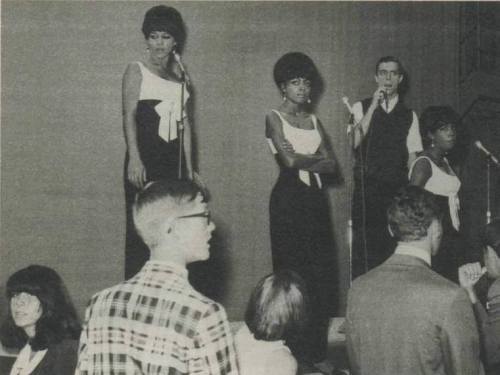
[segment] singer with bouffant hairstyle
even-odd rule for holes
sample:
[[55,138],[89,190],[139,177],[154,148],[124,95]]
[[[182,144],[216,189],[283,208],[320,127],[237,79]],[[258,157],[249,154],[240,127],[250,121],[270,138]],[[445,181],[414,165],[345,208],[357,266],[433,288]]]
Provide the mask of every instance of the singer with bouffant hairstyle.
[[321,83],[320,76],[315,65],[309,56],[299,52],[284,54],[276,63],[274,69],[274,78],[282,100],[279,106],[266,116],[266,135],[280,170],[280,175],[272,191],[270,199],[270,228],[273,268],[275,272],[284,269],[294,270],[305,280],[311,300],[312,311],[310,333],[302,342],[290,343],[291,350],[302,366],[307,366],[303,371],[315,370],[309,368],[315,363],[322,362],[326,357],[328,318],[335,308],[337,287],[336,282],[336,267],[328,200],[324,190],[324,182],[321,178],[321,174],[333,174],[338,167],[327,141],[327,137],[321,123],[311,111]]
[[463,254],[461,254],[461,243],[459,235],[460,224],[459,215],[459,201],[458,194],[461,184],[460,180],[447,159],[447,154],[452,150],[456,143],[457,135],[456,129],[459,124],[459,115],[450,106],[430,106],[424,110],[420,118],[422,136],[425,148],[410,168],[410,183],[421,187],[434,194],[443,211],[443,235],[439,251],[432,261],[432,269],[454,282],[458,282],[458,267],[463,260]]
[[[143,60],[130,63],[124,73],[122,90],[123,100],[123,126],[127,148],[126,152],[124,176],[126,201],[127,226],[125,260],[125,278],[133,276],[143,266],[149,255],[149,250],[137,234],[133,224],[131,207],[137,192],[149,181],[181,177],[192,179],[193,173],[191,154],[191,128],[185,109],[189,94],[182,80],[187,80],[179,55],[183,48],[186,37],[185,27],[181,14],[174,8],[161,5],[149,9],[145,15],[142,28],[145,40],[146,55]],[[179,123],[183,123],[184,133],[181,145]],[[179,161],[182,166],[179,177]]]

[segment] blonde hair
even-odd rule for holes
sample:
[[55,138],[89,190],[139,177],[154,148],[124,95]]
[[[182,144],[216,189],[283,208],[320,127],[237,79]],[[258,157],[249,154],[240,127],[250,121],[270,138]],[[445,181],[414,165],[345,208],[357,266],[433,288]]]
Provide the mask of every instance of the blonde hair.
[[308,298],[304,281],[298,274],[290,270],[280,270],[273,274],[267,276],[260,280],[253,292],[250,298],[245,315],[245,321],[249,329],[253,334],[256,339],[268,341],[281,340],[289,341],[301,335],[307,324],[309,316],[309,307]]

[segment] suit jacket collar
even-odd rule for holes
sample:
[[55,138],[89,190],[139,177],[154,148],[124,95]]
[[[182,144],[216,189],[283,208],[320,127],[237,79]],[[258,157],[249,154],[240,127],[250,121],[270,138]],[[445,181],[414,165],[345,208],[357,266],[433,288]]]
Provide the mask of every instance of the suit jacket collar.
[[428,264],[431,265],[431,254],[423,248],[412,245],[408,243],[403,242],[399,242],[394,252],[396,254],[413,256],[423,260]]
[[430,267],[423,259],[413,256],[404,254],[394,254],[383,264],[388,265],[398,265],[414,267],[421,267],[430,268]]

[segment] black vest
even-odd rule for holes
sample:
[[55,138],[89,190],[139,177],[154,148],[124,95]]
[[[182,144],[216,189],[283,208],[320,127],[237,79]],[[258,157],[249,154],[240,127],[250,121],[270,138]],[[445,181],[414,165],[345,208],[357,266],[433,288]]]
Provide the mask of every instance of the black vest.
[[[360,152],[362,153],[365,164],[365,178],[368,180],[379,182],[385,185],[394,186],[402,186],[408,183],[408,169],[407,164],[408,160],[407,137],[412,123],[413,117],[412,111],[405,106],[400,100],[390,113],[386,113],[380,106],[374,111],[368,131],[360,145],[356,157],[356,168],[355,173],[358,178],[361,171]],[[362,101],[363,112],[365,114],[373,98],[367,98]]]

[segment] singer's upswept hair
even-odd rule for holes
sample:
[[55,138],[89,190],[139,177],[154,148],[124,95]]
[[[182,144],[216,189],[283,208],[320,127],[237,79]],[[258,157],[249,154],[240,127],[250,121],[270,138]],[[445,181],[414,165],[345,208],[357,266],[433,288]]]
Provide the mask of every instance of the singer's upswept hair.
[[398,241],[406,242],[419,240],[423,238],[427,235],[427,230],[434,219],[441,220],[442,214],[433,194],[417,186],[409,185],[400,189],[392,201],[387,211],[388,222],[395,239]]
[[500,258],[500,218],[496,218],[490,223],[486,225],[484,233],[485,244],[493,248],[496,253]]
[[0,338],[3,345],[10,348],[21,348],[28,342],[33,350],[38,351],[46,348],[50,345],[59,343],[62,339],[78,339],[81,329],[76,312],[61,278],[52,268],[39,265],[31,265],[16,272],[9,277],[6,286],[6,295],[9,303],[15,295],[23,292],[37,297],[41,304],[42,314],[35,324],[35,334],[34,338],[29,338],[21,327],[16,326],[12,316],[12,312],[10,308],[7,317],[0,330]]
[[428,146],[431,141],[429,137],[429,133],[432,134],[445,125],[452,124],[459,127],[460,115],[449,106],[428,106],[423,112],[420,118],[420,130],[424,146]]
[[275,82],[279,88],[284,83],[295,78],[304,78],[310,80],[313,86],[317,85],[319,81],[319,74],[314,63],[310,57],[300,52],[291,52],[282,56],[275,64],[273,73]]
[[245,317],[245,321],[250,331],[257,340],[272,341],[278,340],[291,341],[297,340],[303,335],[309,321],[309,302],[304,280],[296,273],[290,270],[283,269],[261,279],[253,291],[247,306]]
[[162,5],[158,5],[148,10],[145,15],[142,27],[142,31],[146,40],[153,31],[160,31],[168,32],[174,39],[176,43],[176,50],[181,52],[186,38],[186,32],[184,23],[181,15],[175,8]]

